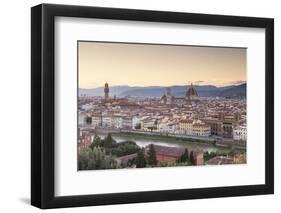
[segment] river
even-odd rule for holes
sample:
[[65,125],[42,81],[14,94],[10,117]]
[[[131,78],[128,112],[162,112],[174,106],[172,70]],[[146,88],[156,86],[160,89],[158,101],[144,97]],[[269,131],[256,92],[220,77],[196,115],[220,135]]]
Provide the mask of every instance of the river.
[[[134,141],[137,145],[141,147],[145,147],[150,144],[152,144],[170,147],[182,147],[186,148],[190,151],[197,150],[201,150],[205,152],[208,151],[208,152],[212,152],[221,151],[222,152],[231,150],[228,148],[218,147],[203,143],[193,142],[174,142],[161,140],[155,140],[143,139],[138,137],[130,136],[119,136],[113,135],[112,137],[119,143],[125,141]],[[101,134],[98,135],[102,138],[103,138],[107,135]]]

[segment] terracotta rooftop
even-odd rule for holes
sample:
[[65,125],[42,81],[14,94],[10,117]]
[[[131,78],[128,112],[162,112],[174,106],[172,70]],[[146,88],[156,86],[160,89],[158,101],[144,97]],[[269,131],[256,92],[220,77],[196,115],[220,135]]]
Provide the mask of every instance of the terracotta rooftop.
[[132,159],[136,157],[137,155],[137,153],[132,154],[119,157],[117,158],[120,159],[122,161],[129,161],[127,160]]
[[207,161],[205,164],[210,165],[218,165],[229,164],[233,164],[233,159],[228,157],[222,156],[217,156]]
[[[165,147],[167,146],[154,145],[156,152],[156,154],[169,156],[174,157],[179,157],[183,154],[185,149],[184,148],[174,147]],[[148,151],[149,146],[148,144],[147,149]]]

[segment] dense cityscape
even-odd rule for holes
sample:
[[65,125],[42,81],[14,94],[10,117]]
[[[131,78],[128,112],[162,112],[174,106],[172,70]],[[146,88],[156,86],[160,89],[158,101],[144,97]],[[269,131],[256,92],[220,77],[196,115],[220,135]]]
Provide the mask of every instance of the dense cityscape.
[[129,168],[158,167],[171,166],[214,165],[246,163],[246,142],[247,138],[246,117],[246,97],[201,97],[196,90],[196,86],[188,85],[184,96],[172,96],[172,88],[168,86],[161,97],[134,96],[118,97],[109,95],[110,88],[108,83],[104,83],[104,96],[86,95],[80,94],[78,105],[78,170]]

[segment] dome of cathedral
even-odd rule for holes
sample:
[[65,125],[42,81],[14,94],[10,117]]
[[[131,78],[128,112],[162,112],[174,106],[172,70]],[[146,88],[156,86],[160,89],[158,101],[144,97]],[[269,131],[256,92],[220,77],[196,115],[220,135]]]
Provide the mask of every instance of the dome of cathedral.
[[192,83],[189,89],[188,89],[186,93],[186,97],[190,98],[194,97],[198,97],[198,94],[196,90],[193,86]]

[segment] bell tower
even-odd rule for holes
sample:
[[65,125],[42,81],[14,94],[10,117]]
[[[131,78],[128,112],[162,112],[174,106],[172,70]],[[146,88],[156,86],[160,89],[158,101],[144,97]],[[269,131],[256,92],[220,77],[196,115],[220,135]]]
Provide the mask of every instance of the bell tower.
[[104,92],[104,98],[107,99],[109,98],[109,87],[108,83],[105,83]]

